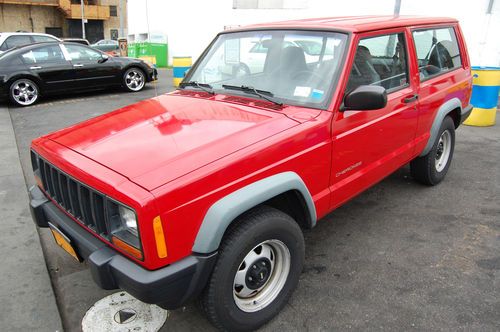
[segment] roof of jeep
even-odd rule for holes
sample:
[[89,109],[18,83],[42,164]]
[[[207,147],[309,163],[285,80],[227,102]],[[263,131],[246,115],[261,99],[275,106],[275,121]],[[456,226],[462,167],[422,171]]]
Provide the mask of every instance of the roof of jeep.
[[334,17],[314,18],[266,23],[245,26],[235,30],[246,30],[270,28],[286,28],[309,29],[336,29],[344,31],[357,32],[371,31],[375,30],[392,28],[404,26],[423,25],[429,24],[450,23],[458,22],[456,19],[447,17],[402,16],[391,16],[393,15],[379,16],[354,16]]

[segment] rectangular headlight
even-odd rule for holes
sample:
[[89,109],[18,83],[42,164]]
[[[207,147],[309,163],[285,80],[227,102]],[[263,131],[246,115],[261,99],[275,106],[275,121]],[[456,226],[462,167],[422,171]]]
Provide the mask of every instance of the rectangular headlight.
[[[117,202],[108,199],[108,218],[107,218],[109,225],[111,240],[115,245],[119,244],[120,248],[124,249],[135,257],[142,259],[142,254],[138,257],[137,251],[142,252],[139,235],[137,216],[134,210]],[[129,251],[124,247],[122,242],[132,247]],[[113,238],[117,238],[121,241],[114,241]]]

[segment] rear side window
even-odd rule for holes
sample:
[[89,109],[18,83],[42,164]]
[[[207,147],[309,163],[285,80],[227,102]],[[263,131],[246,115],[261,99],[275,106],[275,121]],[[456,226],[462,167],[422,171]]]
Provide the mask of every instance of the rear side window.
[[37,48],[23,54],[22,55],[23,61],[27,64],[55,63],[64,62],[66,61],[62,52],[59,45],[53,45],[49,46]]
[[408,85],[408,81],[407,56],[405,38],[403,33],[396,33],[387,35],[365,38],[361,39],[357,48],[346,91],[349,92],[362,85],[376,85],[381,86],[390,92]]
[[453,28],[446,28],[419,30],[413,31],[413,37],[416,49],[419,66],[420,76],[422,80],[448,71],[462,66],[460,52],[455,33]]

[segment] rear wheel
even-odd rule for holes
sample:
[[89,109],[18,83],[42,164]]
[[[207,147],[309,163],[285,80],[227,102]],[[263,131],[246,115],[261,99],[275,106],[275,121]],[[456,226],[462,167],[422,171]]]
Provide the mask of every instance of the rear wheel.
[[31,80],[24,78],[15,81],[11,84],[9,92],[9,96],[11,101],[17,105],[22,106],[28,106],[34,104],[37,100],[39,96],[39,89],[37,85]]
[[221,330],[240,331],[246,331],[255,330],[273,318],[284,307],[297,284],[302,269],[304,257],[304,241],[301,229],[291,217],[281,211],[268,207],[259,207],[241,217],[225,237],[219,251],[219,256],[215,267],[206,289],[202,295],[201,302],[205,312],[212,324]]
[[455,129],[454,122],[448,115],[443,121],[439,130],[437,139],[433,146],[427,155],[414,159],[410,165],[413,178],[422,183],[428,185],[435,185],[443,180],[450,166],[454,151],[455,137]]
[[135,67],[132,67],[127,70],[124,74],[123,79],[123,85],[126,90],[132,92],[137,92],[143,89],[145,85],[145,76],[144,72],[140,69]]

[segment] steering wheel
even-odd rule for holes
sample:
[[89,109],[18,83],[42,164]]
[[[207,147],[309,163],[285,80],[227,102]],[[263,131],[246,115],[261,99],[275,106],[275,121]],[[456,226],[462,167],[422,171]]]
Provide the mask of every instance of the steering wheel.
[[233,77],[242,77],[249,76],[251,73],[249,68],[245,63],[239,62],[239,64],[234,66],[233,67]]
[[301,77],[308,79],[311,77],[313,77],[321,81],[323,78],[318,74],[312,71],[305,70],[301,70],[294,74],[293,73],[292,79],[295,80]]

